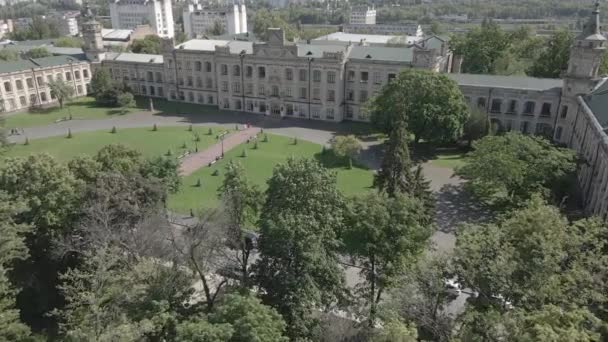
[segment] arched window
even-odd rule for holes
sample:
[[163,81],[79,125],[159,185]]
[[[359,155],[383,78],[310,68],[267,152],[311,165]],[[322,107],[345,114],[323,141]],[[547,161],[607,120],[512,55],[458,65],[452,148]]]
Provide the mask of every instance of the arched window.
[[240,76],[240,66],[238,65],[234,65],[233,68],[233,76]]

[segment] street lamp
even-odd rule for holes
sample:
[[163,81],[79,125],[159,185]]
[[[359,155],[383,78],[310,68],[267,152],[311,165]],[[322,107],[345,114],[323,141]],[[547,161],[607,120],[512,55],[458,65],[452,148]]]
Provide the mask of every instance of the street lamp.
[[224,156],[224,138],[227,133],[228,132],[224,132],[219,135],[219,138],[221,142],[221,158],[225,157]]

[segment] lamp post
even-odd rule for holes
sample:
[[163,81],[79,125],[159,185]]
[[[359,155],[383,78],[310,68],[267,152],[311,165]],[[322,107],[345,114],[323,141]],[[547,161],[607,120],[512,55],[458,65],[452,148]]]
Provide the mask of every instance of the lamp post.
[[312,97],[311,90],[311,64],[314,59],[315,58],[309,57],[308,58],[308,104],[308,118],[310,121],[311,117],[311,95]]
[[221,142],[221,156],[223,159],[224,155],[224,138],[227,133],[228,132],[224,132],[219,135],[219,138]]

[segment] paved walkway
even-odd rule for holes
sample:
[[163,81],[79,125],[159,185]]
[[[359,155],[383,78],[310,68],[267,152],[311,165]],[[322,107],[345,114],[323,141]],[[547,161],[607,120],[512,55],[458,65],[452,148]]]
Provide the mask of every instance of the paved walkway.
[[260,128],[251,127],[229,134],[224,138],[223,142],[219,142],[200,152],[189,155],[183,159],[182,159],[179,171],[181,176],[188,176],[200,168],[208,165],[222,155],[222,152],[226,152],[238,145],[246,141],[260,132]]

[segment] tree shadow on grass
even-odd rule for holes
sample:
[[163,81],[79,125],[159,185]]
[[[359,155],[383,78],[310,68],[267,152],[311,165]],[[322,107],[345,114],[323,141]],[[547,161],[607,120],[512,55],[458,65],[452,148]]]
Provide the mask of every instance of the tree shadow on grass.
[[[322,151],[314,154],[314,158],[324,167],[330,169],[334,169],[349,170],[349,158],[345,157],[340,157],[336,155],[331,149],[326,149],[324,152]],[[369,168],[365,165],[356,159],[353,159],[352,166],[353,169],[358,169],[369,170]]]
[[468,147],[464,147],[457,144],[439,145],[424,142],[417,144],[410,144],[410,158],[416,163],[423,163],[437,159],[441,156],[442,159],[459,159],[470,150]]

